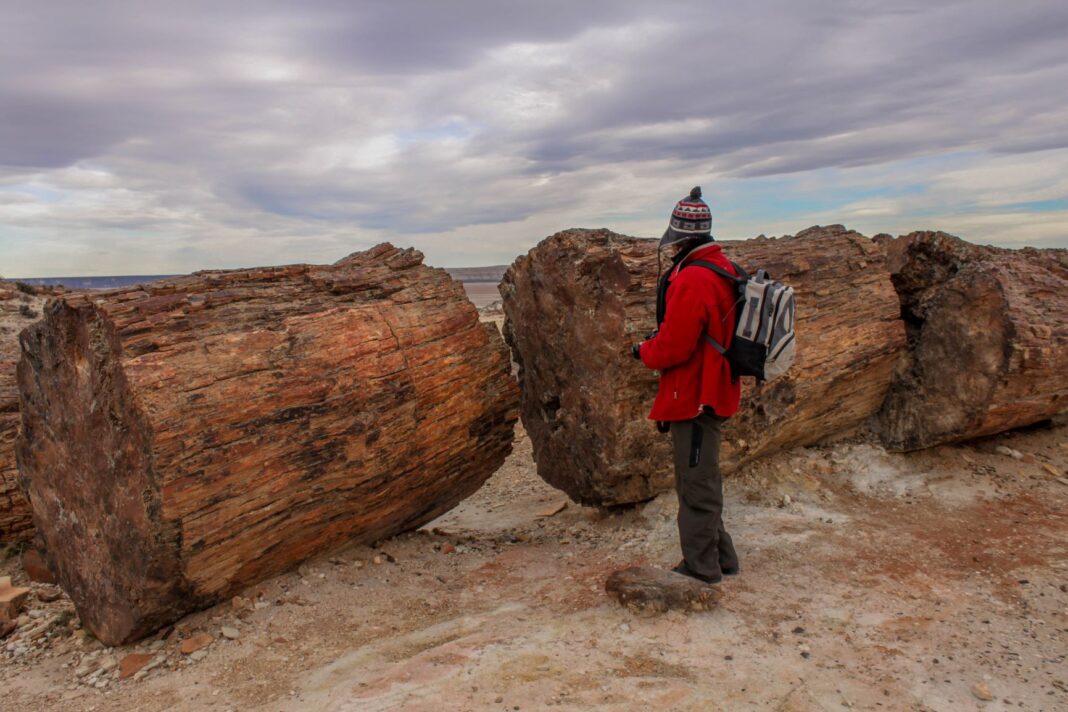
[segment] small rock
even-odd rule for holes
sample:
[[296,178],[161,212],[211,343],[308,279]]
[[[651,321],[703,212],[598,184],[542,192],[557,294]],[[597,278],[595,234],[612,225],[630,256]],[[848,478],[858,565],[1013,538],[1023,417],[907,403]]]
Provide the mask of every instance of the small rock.
[[440,550],[442,554],[449,554],[455,552],[456,548],[453,544],[447,542],[442,544]]
[[998,445],[994,448],[996,452],[1005,456],[1018,460],[1022,460],[1025,456],[1021,452],[1003,445]]
[[1063,474],[1058,468],[1051,464],[1047,463],[1042,463],[1042,467],[1049,473],[1055,477],[1059,477]]
[[228,626],[223,626],[221,629],[221,634],[226,638],[232,640],[237,640],[240,636],[240,631],[236,628]]
[[384,561],[383,557],[377,555],[373,557],[372,562],[377,565],[382,564]]
[[140,672],[152,660],[154,656],[148,653],[132,653],[125,656],[119,663],[119,679],[126,679],[134,676]]
[[97,668],[99,673],[105,674],[115,669],[119,666],[119,660],[111,654],[101,658]]
[[31,591],[29,588],[10,586],[10,577],[5,577],[8,585],[4,586],[3,582],[0,582],[0,620],[16,620],[19,616]]
[[709,610],[715,607],[719,597],[718,589],[682,575],[647,566],[636,566],[613,572],[607,579],[605,586],[606,593],[623,605],[631,608],[646,609],[662,612],[684,610]]
[[189,659],[196,661],[200,661],[204,659],[208,655],[208,651],[202,649],[194,652],[189,655]]
[[231,600],[231,605],[232,609],[237,610],[242,610],[246,609],[250,606],[250,602],[248,599],[238,595],[239,596],[234,596]]
[[37,589],[34,593],[35,597],[40,601],[46,603],[54,602],[62,597],[63,593],[59,588],[50,587]]
[[158,667],[166,662],[166,658],[165,655],[157,655],[155,658],[142,668],[141,672],[146,673]]
[[623,633],[627,633],[631,632],[631,626],[627,623],[623,622],[625,623],[620,624],[619,628]]
[[0,640],[2,640],[12,633],[18,626],[17,621],[0,621]]
[[254,605],[254,610],[261,610],[270,606],[270,602],[263,600],[257,600]]
[[183,640],[180,646],[180,652],[185,655],[189,655],[209,645],[213,642],[213,637],[205,633],[201,633]]
[[989,686],[986,683],[980,682],[972,686],[971,691],[974,696],[979,699],[985,701],[990,701],[994,699],[994,696]]
[[780,504],[780,507],[787,507],[791,505],[792,501],[791,497],[787,494],[783,494]]

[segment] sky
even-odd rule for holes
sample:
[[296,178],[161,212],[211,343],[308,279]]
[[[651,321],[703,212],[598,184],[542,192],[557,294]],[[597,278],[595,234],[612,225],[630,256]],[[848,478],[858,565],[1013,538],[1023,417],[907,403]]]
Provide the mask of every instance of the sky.
[[675,201],[701,184],[720,239],[791,234],[815,224],[841,223],[867,234],[940,228],[974,242],[1007,246],[1068,247],[1068,7],[1064,0],[810,0],[510,1],[506,0],[230,2],[0,1],[0,274],[11,277],[172,273],[297,262],[330,262],[383,241],[420,248],[433,266],[506,264],[550,234],[571,227],[605,227],[636,236],[660,236]]

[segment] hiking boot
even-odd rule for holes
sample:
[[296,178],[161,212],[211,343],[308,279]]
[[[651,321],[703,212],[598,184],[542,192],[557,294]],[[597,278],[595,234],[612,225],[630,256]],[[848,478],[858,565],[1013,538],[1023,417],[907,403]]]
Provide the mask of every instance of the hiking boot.
[[722,576],[712,577],[708,577],[700,575],[692,571],[686,564],[685,560],[682,560],[677,566],[672,569],[673,572],[701,581],[707,584],[716,584],[722,581]]
[[737,576],[740,572],[740,566],[736,566],[734,567],[721,567],[722,575],[725,576]]

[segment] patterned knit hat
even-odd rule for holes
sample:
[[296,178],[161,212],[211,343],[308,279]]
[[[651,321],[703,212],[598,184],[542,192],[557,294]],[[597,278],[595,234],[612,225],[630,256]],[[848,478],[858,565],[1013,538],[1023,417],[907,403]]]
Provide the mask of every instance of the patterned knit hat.
[[709,206],[701,199],[702,192],[700,187],[694,187],[688,196],[678,202],[672,212],[669,225],[660,242],[661,247],[692,238],[706,238],[711,237],[711,212]]

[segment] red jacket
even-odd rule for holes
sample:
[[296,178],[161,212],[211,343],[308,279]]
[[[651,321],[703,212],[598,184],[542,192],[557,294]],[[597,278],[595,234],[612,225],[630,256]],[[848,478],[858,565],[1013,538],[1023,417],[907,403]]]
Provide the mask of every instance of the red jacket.
[[708,261],[732,273],[737,273],[717,243],[694,249],[669,275],[665,316],[657,335],[641,344],[639,357],[647,367],[660,371],[659,390],[648,418],[659,421],[676,421],[692,419],[700,413],[702,406],[710,406],[718,416],[729,417],[738,411],[741,392],[740,382],[732,382],[729,365],[725,358],[702,338],[705,332],[725,347],[729,346],[733,333],[735,292],[733,286],[723,277],[702,266],[682,267],[695,260]]

